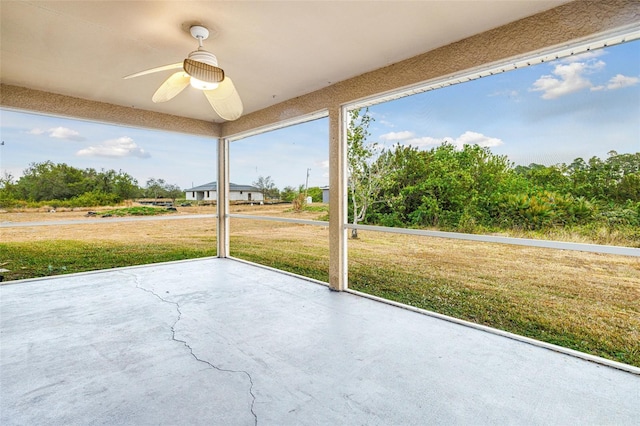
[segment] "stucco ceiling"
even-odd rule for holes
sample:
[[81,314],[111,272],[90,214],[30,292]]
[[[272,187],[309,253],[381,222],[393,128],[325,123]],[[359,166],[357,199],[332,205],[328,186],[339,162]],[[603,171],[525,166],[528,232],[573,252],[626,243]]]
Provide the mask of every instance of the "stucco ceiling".
[[188,33],[189,26],[195,23],[207,26],[214,33],[205,43],[205,48],[216,54],[220,65],[233,80],[244,104],[246,114],[411,57],[556,6],[567,1],[527,0],[497,1],[310,1],[288,2],[264,1],[41,1],[1,0],[1,83],[75,97],[209,121],[220,121],[201,93],[190,87],[167,103],[153,104],[151,96],[172,70],[124,81],[123,76],[149,68],[182,61],[198,44]]

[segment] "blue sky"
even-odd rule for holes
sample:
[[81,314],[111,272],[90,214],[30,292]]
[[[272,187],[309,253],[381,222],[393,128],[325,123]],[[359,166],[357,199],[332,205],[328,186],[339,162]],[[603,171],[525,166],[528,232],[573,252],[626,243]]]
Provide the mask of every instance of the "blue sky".
[[525,165],[536,163],[548,165],[571,161],[578,157],[589,158],[595,155],[605,159],[610,150],[621,152],[640,152],[640,40],[569,58],[541,64],[436,90],[371,107],[370,112],[376,120],[371,129],[372,138],[390,144],[398,142],[429,149],[446,140],[454,144],[475,143],[490,147],[494,153],[508,156],[514,163]]
[[306,184],[307,171],[309,168],[309,186],[326,186],[329,182],[328,146],[329,134],[329,125],[328,118],[322,118],[316,120],[254,136],[230,143],[230,181],[236,183],[251,182],[256,181],[259,176],[271,176],[276,186],[281,189],[287,186],[297,187]]
[[[640,152],[640,40],[561,60],[542,64],[404,98],[371,107],[370,112],[375,119],[370,128],[370,139],[390,146],[397,143],[430,149],[445,140],[460,146],[466,142],[487,146],[496,154],[507,155],[514,163],[527,165],[533,162],[548,165],[596,156],[605,158],[611,149],[621,153]],[[4,110],[0,110],[0,133],[5,145],[0,147],[0,173],[10,172],[16,179],[30,163],[49,160],[81,168],[122,170],[134,176],[142,186],[149,177],[160,178],[184,188],[216,180],[216,139],[140,129]],[[309,186],[328,185],[328,122],[325,118],[252,137],[231,143],[230,158],[231,181],[240,184],[251,184],[260,176],[271,176],[278,188],[303,185],[309,168]]]

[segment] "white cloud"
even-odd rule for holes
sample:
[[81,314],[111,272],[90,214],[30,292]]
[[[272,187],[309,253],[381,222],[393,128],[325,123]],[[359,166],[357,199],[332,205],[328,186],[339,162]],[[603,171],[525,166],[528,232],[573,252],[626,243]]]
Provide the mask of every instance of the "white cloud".
[[392,141],[405,140],[411,138],[415,135],[414,132],[408,131],[402,131],[398,132],[391,132],[384,134],[380,135],[380,139],[388,141]]
[[62,127],[52,128],[48,129],[49,137],[59,139],[71,140],[80,141],[84,140],[84,138],[80,136],[79,132],[68,128]]
[[503,145],[504,142],[500,138],[489,137],[484,135],[480,133],[470,131],[466,131],[466,132],[454,140],[453,142],[457,147],[461,148],[465,145],[477,145],[483,147],[493,147]]
[[531,91],[543,91],[542,99],[553,99],[588,88],[594,87],[589,79],[583,76],[586,74],[595,72],[603,68],[605,64],[602,60],[595,62],[574,62],[567,64],[557,64],[552,72],[556,77],[549,75],[544,75],[534,82]]
[[132,157],[145,158],[149,158],[150,154],[140,147],[129,137],[121,137],[119,138],[105,141],[99,145],[89,147],[78,151],[75,155],[82,156],[108,157],[113,158]]
[[617,74],[609,80],[607,84],[594,85],[587,76],[587,75],[599,72],[606,66],[605,62],[596,58],[608,53],[603,49],[599,50],[591,51],[561,59],[560,64],[556,65],[552,72],[553,75],[544,75],[534,82],[532,87],[528,90],[543,92],[542,99],[553,99],[582,90],[587,89],[591,91],[614,90],[635,85],[640,82],[640,78],[636,77],[625,76],[621,74]]
[[616,76],[612,77],[607,85],[607,89],[613,90],[622,88],[635,85],[640,81],[640,79],[636,77],[625,76],[621,74],[617,74]]
[[78,141],[82,141],[86,139],[79,135],[80,133],[72,129],[60,126],[59,127],[51,128],[45,130],[38,128],[34,128],[28,131],[27,134],[38,135],[42,135],[47,133],[49,137],[57,139],[69,140]]
[[319,166],[322,168],[329,168],[329,160],[323,160],[319,162]]

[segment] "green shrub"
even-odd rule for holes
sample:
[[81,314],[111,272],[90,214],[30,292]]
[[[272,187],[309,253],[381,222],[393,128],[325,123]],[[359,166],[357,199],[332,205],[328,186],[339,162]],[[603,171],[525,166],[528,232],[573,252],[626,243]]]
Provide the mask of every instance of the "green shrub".
[[91,192],[87,192],[71,199],[66,203],[68,207],[89,207],[102,206],[113,205],[117,204],[120,200],[116,194],[100,192],[101,191],[93,191]]

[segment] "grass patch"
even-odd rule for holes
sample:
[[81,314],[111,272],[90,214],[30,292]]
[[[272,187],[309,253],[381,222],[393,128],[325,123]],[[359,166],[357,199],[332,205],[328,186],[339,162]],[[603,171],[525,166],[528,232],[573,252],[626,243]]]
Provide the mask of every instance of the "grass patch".
[[319,216],[314,220],[318,220],[329,221],[328,217],[329,207],[327,204],[308,204],[304,203],[299,209],[294,208],[296,206],[283,210],[283,213],[297,213],[301,212],[318,213],[325,213]]
[[328,205],[324,204],[323,205],[311,204],[306,204],[303,208],[304,211],[313,212],[324,213],[328,213],[329,209]]
[[167,214],[175,213],[175,210],[169,210],[166,208],[143,206],[134,207],[122,208],[104,211],[99,214],[102,216],[151,216]]
[[296,239],[278,240],[264,240],[242,236],[231,236],[230,243],[232,256],[260,264],[325,282],[329,281],[329,266],[328,249],[324,247],[310,246],[305,247],[304,242]]
[[5,280],[14,280],[90,271],[95,270],[196,258],[216,255],[215,244],[210,248],[195,248],[182,244],[177,245],[169,244],[133,244],[109,242],[87,242],[72,240],[55,240],[5,244],[0,244],[1,259],[2,267],[11,270],[4,273]]

